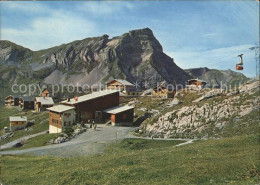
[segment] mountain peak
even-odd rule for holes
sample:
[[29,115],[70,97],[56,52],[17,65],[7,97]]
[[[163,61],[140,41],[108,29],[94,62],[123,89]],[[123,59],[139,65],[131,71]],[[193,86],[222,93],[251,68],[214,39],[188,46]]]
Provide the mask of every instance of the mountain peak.
[[[115,78],[126,79],[133,83],[137,81],[144,82],[149,82],[149,84],[153,85],[158,82],[165,81],[169,83],[175,81],[178,83],[184,84],[189,77],[184,71],[175,64],[172,58],[163,53],[162,47],[150,28],[145,28],[141,29],[133,30],[119,36],[109,39],[108,35],[105,35],[97,37],[87,38],[44,50],[31,53],[31,55],[21,58],[15,57],[19,55],[14,53],[12,60],[27,64],[29,63],[37,78],[43,79],[44,82],[50,84],[54,83],[65,84],[75,84],[78,82],[81,84],[87,84],[91,85],[98,82],[103,82]],[[5,58],[2,60],[8,60],[11,58]]]
[[153,33],[151,29],[149,28],[145,28],[141,29],[138,29],[129,31],[129,34],[132,35],[138,34],[139,35],[146,35],[153,36]]

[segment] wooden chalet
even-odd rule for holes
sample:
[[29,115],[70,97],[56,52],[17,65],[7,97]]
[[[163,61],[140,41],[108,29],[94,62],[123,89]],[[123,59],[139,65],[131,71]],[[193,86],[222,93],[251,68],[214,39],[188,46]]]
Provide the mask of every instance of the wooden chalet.
[[10,125],[10,130],[13,131],[25,128],[27,123],[27,117],[25,116],[11,116],[9,117]]
[[198,79],[190,79],[189,81],[188,79],[187,86],[185,86],[189,89],[195,90],[199,90],[205,87],[206,86],[206,82]]
[[165,86],[161,85],[153,89],[152,95],[157,97],[164,98],[174,98],[175,94],[176,94],[176,90],[172,88],[168,87],[170,88],[166,88]]
[[63,131],[64,131],[65,128],[68,128],[72,126],[75,122],[75,107],[63,105],[59,105],[48,108],[46,109],[49,110],[49,133],[59,133]]
[[6,97],[5,100],[5,105],[8,106],[18,106],[19,104],[19,98],[22,96],[20,95],[10,95]]
[[134,112],[134,107],[130,106],[124,106],[120,105],[122,106],[111,107],[113,108],[106,109],[102,111],[104,115],[104,119],[110,119],[112,126],[119,126],[117,125],[124,126],[132,126],[133,122]]
[[19,107],[25,110],[26,109],[30,110],[34,109],[34,99],[33,97],[29,97],[21,96],[19,99]]
[[105,91],[94,92],[90,94],[85,95],[66,100],[61,102],[62,104],[75,107],[76,115],[76,122],[92,120],[93,119],[98,120],[102,119],[102,110],[117,106],[119,106],[119,91],[117,90],[103,90]]
[[49,97],[50,94],[48,90],[46,89],[45,89],[41,92],[41,96],[44,97]]
[[52,107],[54,104],[54,102],[52,98],[51,97],[47,97],[43,96],[45,97],[37,97],[34,99],[35,111],[38,112],[45,111],[46,109],[47,108]]
[[111,81],[106,83],[107,89],[118,90],[124,94],[128,96],[137,96],[141,95],[141,91],[137,90],[133,84],[125,80],[119,79],[115,79]]

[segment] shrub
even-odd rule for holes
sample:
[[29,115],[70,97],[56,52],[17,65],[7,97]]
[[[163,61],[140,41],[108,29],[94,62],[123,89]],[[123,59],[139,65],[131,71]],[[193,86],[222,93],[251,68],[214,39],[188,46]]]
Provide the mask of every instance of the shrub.
[[74,129],[72,128],[65,128],[64,133],[68,135],[71,135],[74,131]]

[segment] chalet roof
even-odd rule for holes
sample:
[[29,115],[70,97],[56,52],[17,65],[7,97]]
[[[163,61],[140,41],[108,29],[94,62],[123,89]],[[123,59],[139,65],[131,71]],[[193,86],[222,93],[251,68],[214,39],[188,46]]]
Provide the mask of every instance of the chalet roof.
[[129,86],[134,86],[134,85],[126,80],[120,79],[116,79],[112,80],[106,83],[108,84],[114,81],[116,81],[122,84],[122,85]]
[[23,121],[27,122],[27,117],[25,116],[10,116],[9,119],[11,122],[14,121]]
[[119,92],[119,96],[122,97],[126,97],[127,95],[121,92]]
[[60,113],[63,112],[65,112],[69,110],[75,109],[75,108],[71,106],[62,105],[58,105],[56,106],[52,106],[54,107],[47,108],[47,110]]
[[28,96],[22,96],[20,97],[24,102],[27,101],[34,101],[34,97],[28,97],[30,96],[26,97]]
[[87,101],[98,98],[104,96],[120,92],[117,90],[102,90],[104,91],[93,92],[93,93],[81,96],[79,96],[77,101],[76,102],[74,98],[69,99],[71,100],[70,101],[66,100],[62,101],[61,103],[69,104],[72,105]]
[[11,96],[14,98],[20,98],[22,96],[20,95],[9,95],[5,98],[7,98]]
[[45,91],[49,92],[47,88],[43,89],[41,92],[43,93]]
[[37,103],[38,102],[39,102],[43,105],[53,105],[54,103],[53,99],[51,98],[53,97],[37,97],[35,98]]
[[206,83],[206,81],[201,80],[197,78],[198,79],[192,79],[188,80],[188,82],[191,81],[199,81],[203,83]]
[[129,110],[134,108],[134,107],[126,105],[125,106],[121,105],[119,106],[118,106],[110,108],[103,110],[103,112],[111,114],[116,114]]
[[20,98],[22,96],[20,95],[9,95],[14,97],[12,98]]

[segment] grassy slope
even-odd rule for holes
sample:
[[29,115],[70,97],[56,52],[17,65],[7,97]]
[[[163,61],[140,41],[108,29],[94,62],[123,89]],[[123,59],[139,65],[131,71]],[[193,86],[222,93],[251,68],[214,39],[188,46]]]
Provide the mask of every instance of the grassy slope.
[[51,140],[57,137],[58,134],[43,134],[45,135],[40,135],[30,139],[26,141],[25,142],[23,146],[21,147],[23,148],[16,148],[16,150],[25,149],[34,147],[38,147],[48,145],[50,140]]
[[35,124],[28,128],[32,128],[32,130],[30,131],[25,132],[24,130],[15,131],[15,133],[13,137],[5,140],[1,140],[0,143],[0,145],[4,144],[24,136],[33,134],[47,130],[48,130],[49,125],[48,120],[48,112],[34,113],[31,111],[26,112],[24,111],[20,111],[17,107],[13,107],[10,109],[9,109],[5,107],[0,107],[0,134],[3,134],[3,128],[7,126],[7,127],[11,126],[9,124],[9,116],[18,116],[23,115],[27,116],[27,119],[30,120],[35,120]]
[[119,144],[111,145],[104,154],[91,156],[70,158],[39,157],[25,156],[2,156],[2,166],[1,177],[4,184],[32,184],[37,182],[37,184],[211,184],[257,184],[259,176],[259,150],[258,145],[259,137],[251,135],[249,136],[240,136],[219,140],[215,140],[199,141],[192,144],[176,148],[169,146],[162,146],[150,143],[148,147],[143,147],[148,149],[141,149],[138,144],[134,147],[126,141]]

